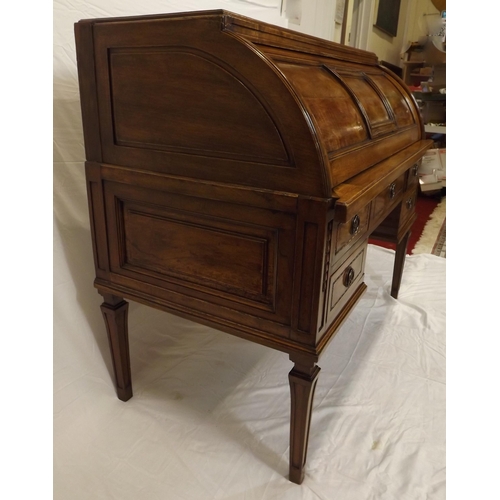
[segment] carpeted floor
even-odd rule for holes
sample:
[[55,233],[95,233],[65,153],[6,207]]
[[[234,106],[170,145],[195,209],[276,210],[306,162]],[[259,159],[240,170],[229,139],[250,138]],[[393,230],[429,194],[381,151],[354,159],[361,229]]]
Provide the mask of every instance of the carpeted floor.
[[[407,249],[407,254],[417,254],[426,253],[446,257],[446,196],[432,196],[420,195],[417,199],[416,211],[417,215],[417,219],[413,225]],[[395,250],[395,244],[376,240],[371,238],[368,242],[389,249]]]
[[411,254],[431,253],[430,254],[446,257],[446,198],[444,197],[431,214]]
[[438,238],[435,243],[435,244],[431,253],[435,255],[437,255],[446,258],[446,219],[445,219],[441,228]]

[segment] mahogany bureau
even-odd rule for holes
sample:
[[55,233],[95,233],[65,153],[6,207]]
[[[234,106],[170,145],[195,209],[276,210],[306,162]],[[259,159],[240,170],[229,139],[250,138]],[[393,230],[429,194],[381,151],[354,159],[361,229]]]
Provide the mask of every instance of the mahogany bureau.
[[416,103],[402,81],[379,64],[375,55],[220,10],[167,15],[83,20],[75,24],[78,69],[86,158],[85,164],[97,289],[104,299],[101,307],[110,341],[118,397],[126,402],[132,395],[127,319],[128,299],[178,315],[287,353],[294,364],[289,376],[291,393],[290,480],[299,484],[303,480],[313,396],[319,373],[318,359],[366,288],[363,280],[368,236],[375,235],[397,243],[391,295],[398,297],[409,233],[414,220],[418,162],[432,143],[424,139],[423,125]]

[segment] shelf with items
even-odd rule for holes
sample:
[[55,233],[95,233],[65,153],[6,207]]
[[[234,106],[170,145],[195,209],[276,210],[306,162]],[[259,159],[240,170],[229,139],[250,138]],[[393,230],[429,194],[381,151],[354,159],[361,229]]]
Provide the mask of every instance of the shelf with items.
[[441,134],[445,135],[446,133],[446,126],[445,124],[441,124],[427,123],[429,124],[425,124],[425,132],[428,134]]
[[417,74],[420,75],[421,68],[425,67],[425,63],[423,47],[415,42],[411,43],[404,55],[405,60],[402,62],[403,68],[403,81],[410,87],[414,86],[415,82],[414,80]]
[[[418,105],[424,122],[425,132],[430,135],[446,134],[446,94],[431,92],[412,92]],[[439,143],[439,147],[444,147],[446,138],[444,137],[439,137],[439,141],[434,141]]]
[[[403,80],[411,91],[424,89],[433,92],[437,92],[446,87],[446,53],[441,51],[430,41],[422,45],[417,42],[412,42],[404,54],[403,69]],[[424,81],[427,85],[421,85]]]
[[402,63],[403,71],[403,80],[411,91],[419,107],[424,123],[427,138],[434,140],[435,148],[446,148],[446,53],[438,49],[430,39],[422,43],[414,42],[410,44],[404,55],[405,59]]

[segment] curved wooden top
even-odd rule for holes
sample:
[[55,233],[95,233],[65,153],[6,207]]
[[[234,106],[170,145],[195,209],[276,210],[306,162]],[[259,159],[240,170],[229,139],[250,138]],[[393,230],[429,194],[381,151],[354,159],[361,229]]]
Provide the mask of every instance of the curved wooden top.
[[380,66],[374,54],[274,26],[224,11],[219,10],[155,16],[85,20],[75,24],[82,109],[84,116],[87,160],[168,174],[325,198],[334,197],[337,186],[421,140],[423,128],[417,107],[405,85],[393,74]]

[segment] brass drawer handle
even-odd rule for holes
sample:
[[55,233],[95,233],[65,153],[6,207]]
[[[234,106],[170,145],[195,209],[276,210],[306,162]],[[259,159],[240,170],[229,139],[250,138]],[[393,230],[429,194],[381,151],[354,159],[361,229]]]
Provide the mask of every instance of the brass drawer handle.
[[415,176],[419,175],[418,174],[419,165],[417,164],[416,163],[413,167],[413,175]]
[[354,269],[353,268],[349,266],[345,271],[344,273],[344,277],[343,281],[345,287],[349,287],[352,283],[354,281],[355,273]]
[[352,220],[351,225],[351,234],[354,235],[358,233],[360,224],[360,219],[358,215],[355,215]]
[[409,210],[412,208],[414,203],[413,198],[409,198],[406,202],[406,205]]
[[396,183],[393,182],[389,187],[389,196],[392,200],[395,197],[396,193]]

